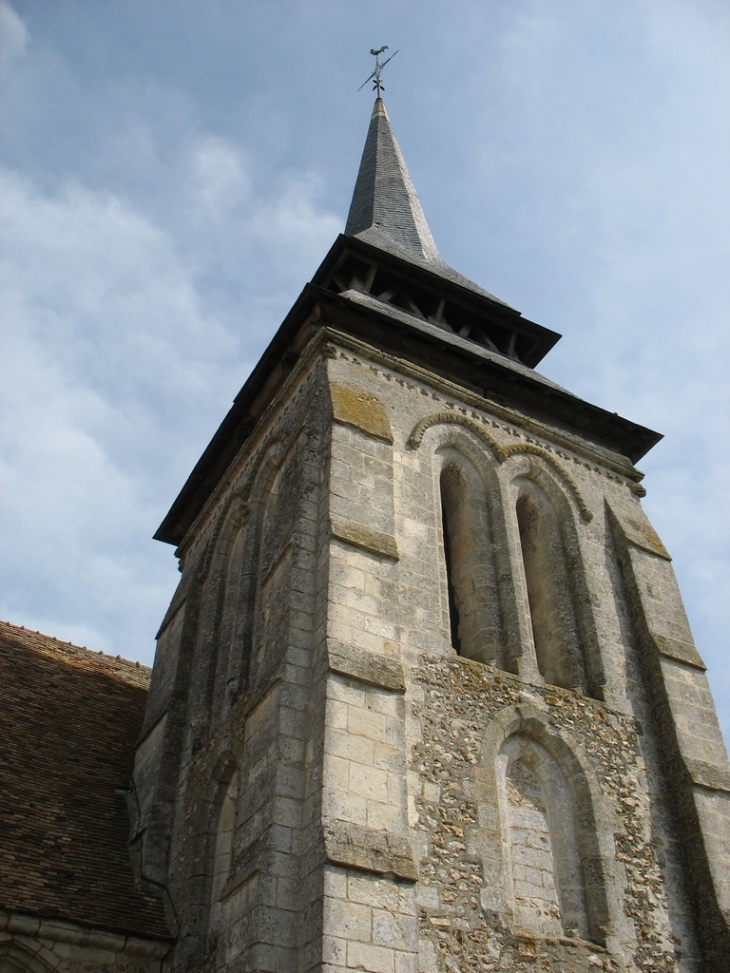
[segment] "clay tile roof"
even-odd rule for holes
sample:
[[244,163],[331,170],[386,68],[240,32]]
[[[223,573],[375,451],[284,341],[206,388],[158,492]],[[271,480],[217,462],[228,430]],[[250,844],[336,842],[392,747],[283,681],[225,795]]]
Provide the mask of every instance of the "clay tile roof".
[[147,937],[169,937],[160,902],[136,890],[127,848],[129,825],[124,796],[131,777],[135,744],[143,719],[151,670],[128,661],[93,652],[0,621],[0,908],[70,921],[101,930]]

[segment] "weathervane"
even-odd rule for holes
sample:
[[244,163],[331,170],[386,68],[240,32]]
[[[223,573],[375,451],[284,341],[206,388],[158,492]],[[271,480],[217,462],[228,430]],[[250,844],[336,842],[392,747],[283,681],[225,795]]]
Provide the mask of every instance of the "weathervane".
[[378,57],[390,48],[386,45],[378,49],[371,49],[370,53],[375,56],[376,60],[375,65],[375,69],[362,85],[358,89],[359,92],[370,80],[373,80],[374,89],[377,93],[377,97],[380,98],[381,91],[385,89],[381,82],[381,74],[383,69],[398,52],[396,52],[381,63]]

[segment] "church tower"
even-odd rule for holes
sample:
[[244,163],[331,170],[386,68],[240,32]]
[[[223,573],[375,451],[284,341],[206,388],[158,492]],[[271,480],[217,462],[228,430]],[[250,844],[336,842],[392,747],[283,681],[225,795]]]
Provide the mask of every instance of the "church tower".
[[133,860],[142,889],[162,897],[176,941],[167,969],[285,973],[468,973],[491,970],[719,972],[730,971],[730,771],[704,669],[689,630],[669,556],[641,509],[642,475],[634,465],[660,438],[656,433],[579,399],[533,370],[559,338],[447,266],[437,249],[380,97],[374,108],[347,224],[255,367],[155,536],[178,547],[182,580],[161,626],[144,729],[138,742],[131,800]]

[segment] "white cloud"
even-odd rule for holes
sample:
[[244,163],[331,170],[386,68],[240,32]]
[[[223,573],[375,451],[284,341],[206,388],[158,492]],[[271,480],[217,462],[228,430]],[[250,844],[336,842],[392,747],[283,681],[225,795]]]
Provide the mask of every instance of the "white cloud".
[[192,152],[194,171],[197,182],[197,196],[211,217],[219,221],[223,219],[235,208],[248,199],[251,188],[251,179],[243,164],[240,154],[233,145],[218,137],[208,135],[200,140]]
[[[74,181],[48,192],[14,172],[0,170],[0,191],[4,201],[2,314],[5,331],[3,363],[4,413],[0,475],[5,510],[2,547],[7,552],[0,616],[106,650],[151,660],[154,632],[178,578],[170,549],[150,541],[151,535],[254,362],[247,349],[268,340],[277,321],[268,310],[272,289],[282,301],[276,281],[301,270],[293,258],[316,260],[335,234],[333,217],[317,212],[314,187],[283,181],[279,195],[266,202],[249,200],[251,177],[238,151],[222,140],[201,136],[190,149],[192,179],[201,192],[178,226],[176,239],[118,194],[93,191]],[[231,268],[242,252],[277,254],[267,275],[228,319],[208,309],[199,292],[199,281],[218,261],[225,247]],[[217,224],[218,248],[208,246],[211,219]]]
[[[647,474],[644,506],[672,555],[700,651],[706,659],[724,729],[730,740],[730,674],[725,647],[730,619],[730,520],[726,517],[730,458],[721,445],[728,441],[730,336],[727,326],[727,268],[730,263],[730,128],[727,123],[730,83],[727,43],[730,15],[727,6],[646,0],[631,4],[556,4],[531,0],[518,4],[493,42],[494,56],[467,62],[473,99],[464,129],[464,165],[470,178],[461,195],[471,203],[454,223],[466,226],[464,254],[452,262],[461,269],[472,260],[474,278],[536,320],[565,335],[539,369],[585,399],[663,432],[666,438],[638,463]],[[477,250],[469,230],[484,232],[486,245]]]
[[81,627],[89,630],[88,641],[104,649],[118,639],[118,651],[140,653],[140,624],[149,626],[150,591],[156,590],[163,601],[175,574],[141,552],[154,527],[154,487],[167,480],[166,467],[177,465],[175,453],[185,435],[176,417],[175,399],[191,402],[194,413],[205,408],[207,378],[235,351],[235,342],[220,324],[204,315],[188,276],[165,235],[115,197],[72,185],[49,197],[12,173],[3,173],[5,273],[2,311],[5,328],[3,454],[4,550],[14,552],[6,561],[3,615],[24,622],[34,619],[52,633],[72,635]]
[[[302,5],[283,21],[273,7],[213,4],[216,16],[190,8],[161,48],[145,29],[150,14],[145,4],[94,5],[79,31],[70,6],[27,6],[34,43],[6,64],[5,157],[34,181],[8,174],[4,182],[8,240],[4,318],[14,326],[4,351],[18,363],[8,382],[13,428],[4,457],[12,486],[6,532],[18,549],[4,589],[14,619],[62,634],[94,626],[96,645],[135,654],[162,614],[171,578],[171,551],[147,540],[262,348],[343,225],[321,202],[345,211],[367,122],[367,109],[345,79],[369,14],[339,4]],[[648,471],[646,508],[675,560],[700,648],[710,666],[719,705],[730,696],[730,669],[722,653],[727,628],[728,518],[722,514],[729,469],[722,446],[727,440],[726,322],[728,7],[713,0],[562,3],[540,0],[464,5],[459,18],[435,2],[397,5],[375,2],[394,49],[407,35],[386,92],[395,126],[444,255],[452,264],[565,338],[545,361],[544,372],[588,399],[665,432],[668,437],[640,464]],[[311,71],[313,45],[332,52]],[[18,54],[28,45],[22,21],[14,43]],[[144,636],[130,636],[132,619],[144,617]],[[175,12],[163,2],[157,15],[160,26]]]
[[0,63],[23,55],[30,40],[30,36],[25,24],[7,0],[0,0]]

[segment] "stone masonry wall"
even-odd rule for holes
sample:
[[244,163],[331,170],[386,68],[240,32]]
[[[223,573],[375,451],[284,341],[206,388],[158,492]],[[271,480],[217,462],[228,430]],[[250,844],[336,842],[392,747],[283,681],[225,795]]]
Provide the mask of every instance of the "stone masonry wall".
[[[663,753],[665,745],[639,656],[637,621],[622,580],[605,505],[640,527],[642,549],[667,564],[668,557],[640,509],[637,471],[623,457],[498,405],[338,335],[327,366],[335,407],[332,453],[329,646],[331,668],[357,680],[334,680],[327,715],[324,788],[325,827],[345,833],[350,852],[341,863],[398,884],[403,898],[411,881],[418,905],[418,960],[413,937],[390,949],[376,939],[372,918],[357,925],[357,941],[382,950],[365,962],[357,951],[348,952],[350,912],[325,913],[325,941],[343,940],[325,967],[333,973],[351,969],[418,969],[426,973],[489,969],[718,971],[726,967],[702,956],[687,870],[686,843]],[[484,482],[487,512],[479,536],[490,536],[504,645],[484,652],[500,666],[458,657],[452,648],[439,490],[440,469],[464,456]],[[546,686],[537,659],[515,507],[524,483],[532,484],[554,511],[566,559],[570,610],[585,672],[585,690]],[[375,700],[393,693],[382,674],[402,672],[405,711],[389,731],[395,748],[385,764]],[[685,624],[663,632],[682,646],[662,642],[654,651],[669,657],[691,641]],[[727,818],[709,821],[695,836],[708,847],[728,828]],[[720,787],[727,760],[715,737],[708,755]],[[682,620],[671,585],[653,591]],[[407,777],[406,794],[396,788],[401,738]],[[521,828],[531,815],[542,823],[543,839]],[[375,835],[379,827],[389,836],[377,854]],[[703,696],[700,719],[715,727]],[[713,895],[722,894],[724,869],[720,866]],[[555,864],[552,880],[546,870],[548,844]],[[523,780],[526,805],[514,795]],[[693,718],[685,707],[678,722]]]
[[[422,724],[422,737],[412,753],[421,787],[415,798],[417,840],[420,848],[419,930],[426,943],[424,973],[458,966],[461,971],[500,969],[536,969],[562,971],[593,968],[669,971],[677,969],[672,927],[651,828],[636,723],[628,717],[608,711],[603,705],[562,690],[531,688],[529,696],[519,679],[469,660],[447,662],[423,656],[415,677],[422,690],[422,701],[414,705],[414,714]],[[612,929],[609,916],[597,933],[621,964],[596,945],[554,934],[543,937],[523,933],[505,919],[504,878],[497,870],[485,870],[484,847],[495,824],[489,786],[480,779],[479,769],[485,768],[484,729],[509,710],[533,712],[546,731],[565,741],[594,772],[593,782],[604,802],[615,810],[609,835],[615,843],[615,863],[609,859],[605,865],[622,889],[622,901],[617,904],[636,930],[636,943],[620,942],[632,936],[629,928]],[[533,854],[525,859],[533,864],[538,856]]]
[[171,947],[170,943],[142,939],[79,926],[69,922],[0,911],[0,968],[8,971],[27,970],[31,973],[118,973],[158,973]]
[[[177,644],[165,647],[165,672],[151,703],[162,730],[154,752],[147,753],[143,739],[137,764],[137,794],[155,795],[158,761],[163,758],[171,708],[177,707],[178,773],[167,797],[175,806],[165,884],[178,939],[168,967],[172,970],[232,969],[297,973],[318,963],[321,951],[322,847],[318,795],[321,761],[313,745],[324,714],[311,712],[318,693],[312,686],[312,673],[322,666],[318,644],[323,628],[318,615],[327,516],[320,503],[328,452],[329,405],[316,363],[299,371],[298,382],[277,405],[185,543],[183,580],[167,616],[176,619],[193,600],[197,606],[178,627]],[[234,772],[239,778],[225,880],[216,853],[222,802]],[[141,808],[140,827],[158,815],[153,798]],[[220,901],[210,902],[215,889]],[[154,726],[146,738],[154,740]]]
[[[667,557],[640,508],[638,474],[626,459],[323,328],[182,545],[184,576],[164,624],[147,725],[137,758],[135,840],[140,875],[165,886],[178,941],[169,969],[285,973],[468,973],[479,970],[623,970],[635,973],[722,973],[727,887],[729,769]],[[467,659],[453,649],[439,479],[447,463],[455,471],[453,505],[464,482],[470,490],[453,555],[472,558],[460,576],[462,611],[490,610],[470,620]],[[561,593],[550,589],[550,611],[536,612],[540,578],[526,578],[516,503],[528,495],[553,518],[549,541],[562,551]],[[566,662],[564,638],[551,634],[548,666],[536,650],[535,625],[556,625],[569,634],[574,660]],[[226,792],[236,804],[229,859],[219,858],[221,810]],[[712,943],[702,934],[693,890],[704,874],[706,902],[712,904]],[[480,588],[467,591],[473,564]],[[212,910],[211,889],[223,886]],[[692,867],[687,848],[702,860]]]

